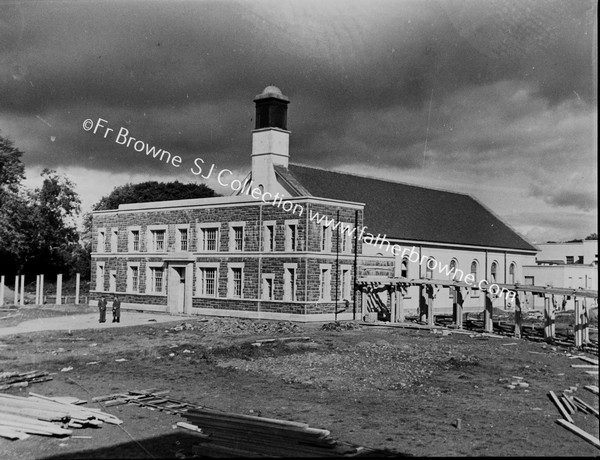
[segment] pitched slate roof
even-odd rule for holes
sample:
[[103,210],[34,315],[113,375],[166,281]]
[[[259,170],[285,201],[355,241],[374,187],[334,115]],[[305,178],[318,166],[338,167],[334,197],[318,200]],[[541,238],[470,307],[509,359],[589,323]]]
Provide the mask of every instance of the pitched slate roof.
[[423,187],[298,165],[290,164],[288,169],[280,166],[275,166],[277,176],[284,187],[294,196],[312,196],[365,203],[364,224],[368,227],[367,231],[375,235],[380,234],[392,238],[421,241],[536,251],[537,249],[497,217],[493,213],[471,196],[459,193],[437,190]]

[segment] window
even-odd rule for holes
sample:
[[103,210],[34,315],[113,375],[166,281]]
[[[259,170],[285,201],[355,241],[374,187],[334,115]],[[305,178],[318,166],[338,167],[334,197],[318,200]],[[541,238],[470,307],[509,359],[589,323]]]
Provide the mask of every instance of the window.
[[111,229],[111,252],[117,252],[118,250],[118,227],[117,229],[116,227]]
[[578,256],[577,262],[575,263],[579,264],[583,264],[584,262],[584,256]]
[[96,268],[96,290],[99,291],[104,291],[105,266],[104,262],[100,263],[97,263]]
[[199,268],[198,291],[197,289],[198,295],[205,296],[216,297],[217,291],[217,266],[205,266]]
[[164,271],[163,267],[150,267],[151,275],[151,292],[158,293],[162,293],[164,286]]
[[139,292],[139,264],[130,264],[128,265],[127,284],[127,292]]
[[276,230],[275,222],[269,222],[265,223],[264,232],[264,252],[271,252],[275,251],[275,228]]
[[569,264],[574,264],[574,256],[566,256],[566,263]]
[[116,285],[117,277],[116,270],[111,270],[109,274],[109,292],[116,292]]
[[274,300],[274,275],[270,274],[263,274],[262,279],[263,277],[262,298],[264,300]]
[[322,300],[327,300],[327,301],[331,300],[331,266],[327,265],[321,264],[320,269],[320,284],[319,299]]
[[104,228],[100,228],[102,229],[98,229],[98,237],[97,248],[97,252],[105,252],[106,234],[106,232]]
[[433,279],[433,271],[436,266],[436,260],[431,257],[427,259],[426,264],[426,273],[425,278],[429,279]]
[[352,230],[351,225],[347,224],[343,226],[343,230],[340,234],[340,253],[352,253],[352,234]]
[[297,251],[298,229],[297,221],[290,222],[286,221],[286,251],[290,252]]
[[509,283],[514,284],[516,283],[516,265],[514,262],[510,264],[509,269]]
[[178,247],[179,251],[188,251],[189,244],[188,243],[188,237],[189,233],[188,228],[179,228],[178,231]]
[[243,251],[244,247],[244,227],[243,223],[230,223],[229,244],[229,251]]
[[140,232],[139,228],[134,230],[130,230],[129,235],[129,248],[130,252],[139,252],[140,250]]
[[219,245],[219,234],[220,224],[211,224],[208,226],[201,226],[198,233],[199,235],[198,250],[201,251],[214,252],[218,251]]
[[342,266],[341,275],[341,285],[340,300],[350,300],[351,296],[351,271],[349,266],[346,267]]
[[228,283],[228,297],[239,298],[243,298],[243,264],[234,263],[236,264],[229,264]]
[[457,261],[454,259],[453,258],[450,262],[449,267],[449,279],[452,280],[456,279],[457,277],[456,271],[457,269]]
[[321,229],[321,251],[324,252],[331,252],[332,248],[332,231],[330,226],[322,226]]
[[408,270],[408,259],[406,258],[402,259],[400,276],[404,278],[408,278],[409,271]]
[[297,264],[284,264],[284,300],[291,301],[296,301],[297,290],[296,286],[297,268]]
[[471,265],[470,274],[472,275],[473,279],[473,281],[477,281],[478,275],[478,262],[475,260],[474,260]]
[[492,283],[496,283],[497,281],[497,274],[498,266],[497,262],[494,261],[491,266],[490,272],[491,280]]
[[166,247],[165,244],[165,235],[166,233],[164,229],[158,230],[151,230],[151,234],[152,250],[154,252],[164,252]]

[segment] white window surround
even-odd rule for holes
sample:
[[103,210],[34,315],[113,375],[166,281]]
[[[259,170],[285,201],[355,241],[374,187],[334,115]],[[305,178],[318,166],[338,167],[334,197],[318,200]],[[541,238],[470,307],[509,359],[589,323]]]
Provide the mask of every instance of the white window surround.
[[[167,252],[168,246],[168,225],[147,225],[147,252],[158,252],[162,253]],[[156,245],[155,237],[157,232],[164,231],[164,237],[163,246],[164,246],[161,250],[157,250],[155,245]]]
[[[290,219],[284,221],[285,229],[285,252],[298,252],[298,232],[299,230],[298,219]],[[293,235],[292,233],[291,226],[295,226],[295,231]],[[291,241],[293,237],[294,241]]]
[[321,252],[332,252],[335,248],[335,243],[333,242],[332,235],[333,234],[331,226],[321,225]]
[[105,262],[97,262],[96,265],[96,290],[99,291],[104,291],[105,273]]
[[263,252],[274,252],[276,248],[276,240],[277,228],[276,221],[263,221]]
[[114,253],[118,252],[118,227],[112,227],[111,230],[110,248],[110,252]]
[[[140,293],[140,262],[127,262],[127,284],[126,291],[132,293]],[[137,269],[137,286],[134,286],[134,279],[133,275],[134,269]]]
[[[167,279],[167,271],[164,262],[146,262],[145,292],[148,294],[164,295],[166,291]],[[154,291],[155,281],[152,270],[157,268],[162,268],[163,273],[162,278],[162,291],[158,292]]]
[[[191,248],[190,241],[191,240],[190,225],[188,224],[181,224],[176,226],[175,236],[176,238],[176,250],[182,252],[190,251],[190,246]],[[187,233],[187,237],[185,241],[185,245],[183,245],[182,236],[182,230],[185,230]]]
[[324,301],[331,301],[331,264],[319,264],[319,300]]
[[[262,285],[261,300],[274,300],[274,285],[275,275],[271,273],[262,274]],[[271,293],[269,297],[268,287],[270,286]]]
[[117,272],[116,270],[110,270],[109,275],[109,292],[116,292]]
[[[128,252],[140,252],[142,249],[142,235],[141,226],[127,226],[128,246]],[[137,250],[134,246],[134,232],[137,232],[138,238],[138,245]]]
[[[205,223],[201,224],[197,224],[197,252],[218,252],[220,249],[220,241],[221,223]],[[205,231],[210,229],[216,229],[216,245],[215,249],[208,250],[204,249],[205,245]]]
[[[241,252],[245,250],[245,230],[246,222],[241,221],[239,222],[229,222],[229,251],[234,252]],[[237,229],[241,228],[242,233],[241,235],[242,239],[241,244],[241,248],[236,248],[235,231],[236,227]]]
[[[290,301],[297,301],[297,271],[298,263],[284,263],[284,295],[283,300]],[[290,278],[290,271],[293,270],[293,278]]]
[[339,300],[350,300],[352,291],[352,277],[351,279],[352,271],[352,266],[348,264],[340,264],[340,296]]
[[[227,263],[228,270],[227,281],[227,298],[244,298],[243,292],[244,292],[244,265],[243,261],[242,263]],[[234,291],[235,287],[234,269],[238,269],[241,271],[240,288],[240,294],[236,296]]]
[[[216,262],[200,262],[196,264],[196,296],[201,297],[219,298],[219,273],[220,263]],[[206,285],[206,281],[203,277],[203,269],[215,269],[215,284],[214,288],[215,292],[214,294],[205,294]]]
[[106,228],[102,227],[97,229],[97,247],[96,249],[98,253],[102,253],[106,252]]

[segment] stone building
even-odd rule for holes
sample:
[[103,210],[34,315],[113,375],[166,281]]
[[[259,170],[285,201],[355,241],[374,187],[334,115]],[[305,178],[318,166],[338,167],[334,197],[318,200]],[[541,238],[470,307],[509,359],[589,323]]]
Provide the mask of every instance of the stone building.
[[[355,275],[384,273],[411,278],[439,278],[421,261],[431,259],[454,270],[452,277],[459,271],[492,282],[505,283],[521,281],[523,265],[533,263],[537,250],[472,196],[293,164],[289,162],[288,100],[277,87],[269,86],[256,98],[256,124],[252,134],[252,169],[245,181],[238,184],[235,196],[122,205],[116,210],[93,213],[92,298],[96,299],[104,293],[119,293],[124,308],[184,313],[309,321],[330,319],[337,315],[341,319],[353,317],[355,308],[353,288]],[[395,243],[419,253],[419,263],[391,250]],[[465,303],[466,310],[482,308],[475,288]],[[229,177],[224,174],[219,176],[220,184],[231,185]],[[406,307],[417,309],[417,292]]]

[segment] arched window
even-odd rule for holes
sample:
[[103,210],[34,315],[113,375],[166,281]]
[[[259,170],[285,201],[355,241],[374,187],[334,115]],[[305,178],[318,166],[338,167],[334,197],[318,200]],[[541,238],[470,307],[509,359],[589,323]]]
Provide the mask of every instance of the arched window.
[[511,284],[515,284],[516,282],[516,264],[513,262],[512,262],[509,267],[509,283]]
[[450,262],[449,267],[449,279],[452,280],[456,279],[457,277],[457,272],[456,274],[457,266],[458,265],[456,259],[452,259]]
[[478,273],[478,264],[477,260],[474,260],[471,265],[471,268],[470,273],[475,281],[477,281]]
[[491,281],[492,283],[496,283],[497,281],[497,277],[498,263],[495,261],[494,261],[491,266],[490,275],[491,273]]
[[433,258],[431,257],[427,259],[426,264],[426,273],[425,277],[428,279],[433,279],[433,271],[436,266],[437,261]]
[[400,272],[401,277],[406,278],[408,278],[408,260],[409,259],[405,258],[402,260],[401,267],[401,274]]

